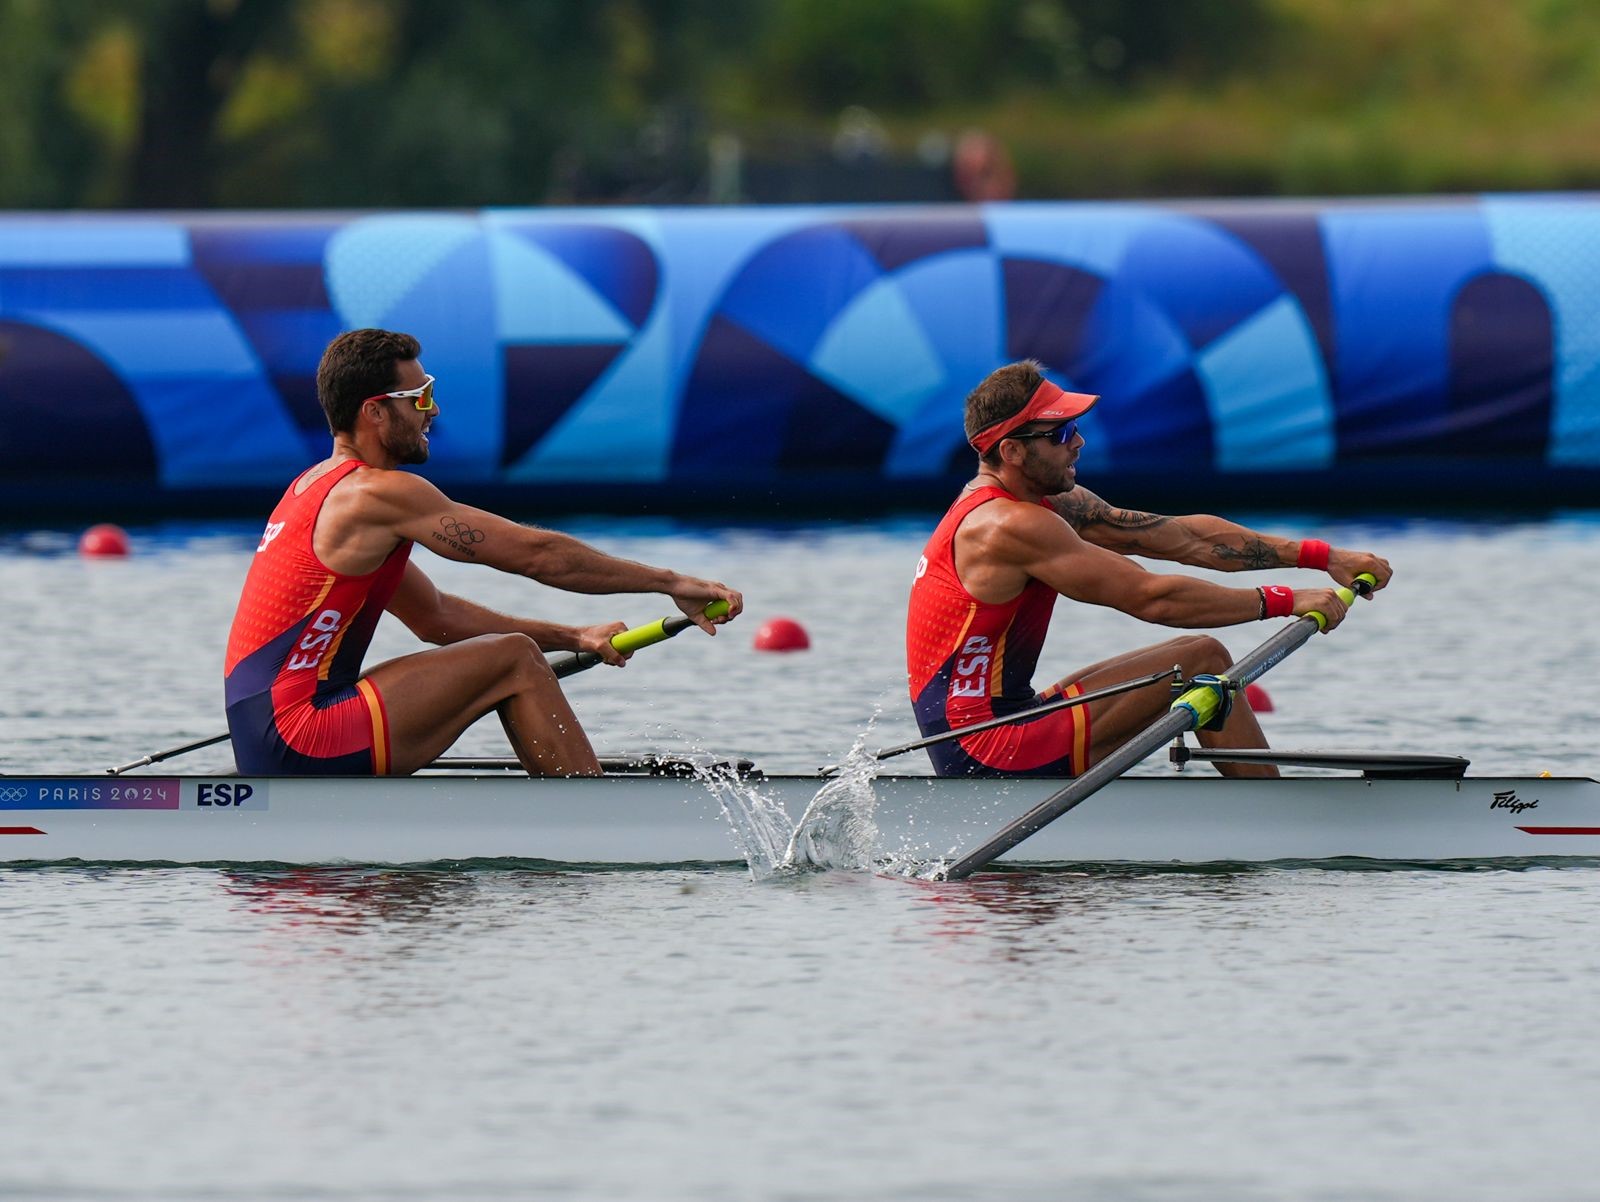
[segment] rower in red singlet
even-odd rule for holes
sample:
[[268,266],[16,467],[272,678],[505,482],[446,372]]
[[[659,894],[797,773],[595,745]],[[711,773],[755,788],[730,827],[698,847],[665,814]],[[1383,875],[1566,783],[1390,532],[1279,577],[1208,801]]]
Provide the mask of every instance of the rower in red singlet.
[[324,501],[333,487],[366,464],[349,458],[317,476],[310,469],[293,483],[272,513],[248,573],[229,638],[225,670],[226,705],[238,770],[246,775],[270,775],[286,772],[388,774],[391,738],[382,698],[371,681],[360,677],[362,661],[378,621],[395,592],[406,569],[412,544],[400,541],[374,572],[351,576],[332,571],[317,557],[312,536]]
[[[1075,775],[1143,729],[1171,704],[1168,687],[1160,684],[1031,718],[1027,714],[1048,702],[1179,666],[1185,676],[1223,672],[1232,660],[1225,646],[1209,635],[1186,636],[1099,661],[1036,693],[1031,681],[1057,595],[1105,606],[1169,627],[1206,628],[1320,610],[1331,629],[1343,619],[1347,607],[1332,588],[1228,588],[1188,576],[1150,573],[1126,557],[1135,555],[1224,571],[1295,566],[1322,569],[1343,585],[1370,571],[1384,588],[1393,574],[1387,561],[1370,553],[1334,548],[1319,540],[1290,540],[1262,534],[1209,514],[1171,517],[1113,508],[1076,483],[1075,463],[1084,441],[1076,423],[1100,398],[1064,391],[1046,379],[1038,362],[1024,361],[994,371],[967,397],[964,428],[979,459],[978,472],[936,528],[918,564],[907,617],[907,663],[911,702],[924,737],[1016,714],[1017,721],[927,748],[939,775]],[[1203,745],[1240,748],[1267,746],[1248,703],[1239,702],[1221,729],[1198,732]],[[1221,764],[1218,770],[1234,776],[1276,776],[1273,766]]]
[[[456,503],[423,478],[396,469],[428,459],[428,431],[437,413],[433,378],[421,370],[418,342],[409,335],[370,329],[343,334],[327,347],[317,374],[318,394],[334,438],[333,455],[297,477],[272,513],[255,553],[229,638],[225,669],[226,706],[237,766],[249,775],[410,773],[436,759],[476,719],[496,710],[515,752],[530,774],[598,774],[600,766],[541,651],[590,651],[619,667],[625,659],[609,644],[622,622],[576,627],[502,614],[438,590],[409,556],[414,543],[456,561],[480,563],[571,591],[587,593],[661,592],[709,634],[743,609],[740,594],[722,584],[608,556],[568,536],[511,522],[488,511]],[[363,673],[362,660],[380,616],[387,610],[436,648],[392,660]],[[702,610],[716,599],[729,601],[729,619],[707,619]]]
[[[1031,579],[1013,599],[998,604],[979,601],[966,590],[955,568],[954,537],[964,518],[980,505],[997,498],[1017,499],[998,486],[982,486],[964,493],[939,524],[918,563],[908,618],[907,636],[911,694],[918,722],[925,736],[1032,709],[1054,696],[1082,693],[1080,685],[1055,686],[1045,694],[1036,694],[1031,681],[1058,594],[1040,580]],[[1072,776],[1082,770],[1086,757],[1090,717],[1080,708],[1070,708],[932,746],[928,750],[940,775],[984,774],[990,767],[1015,774]]]

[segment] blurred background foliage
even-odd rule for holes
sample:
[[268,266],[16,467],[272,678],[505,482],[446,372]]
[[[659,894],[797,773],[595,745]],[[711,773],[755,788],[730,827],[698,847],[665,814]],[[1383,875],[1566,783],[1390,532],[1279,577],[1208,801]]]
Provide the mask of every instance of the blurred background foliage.
[[995,192],[1024,198],[1387,193],[1594,187],[1600,180],[1600,6],[1589,0],[478,0],[0,0],[0,205],[10,208],[366,207],[619,202],[950,199],[973,194],[952,169],[965,131],[991,134],[1016,165]]

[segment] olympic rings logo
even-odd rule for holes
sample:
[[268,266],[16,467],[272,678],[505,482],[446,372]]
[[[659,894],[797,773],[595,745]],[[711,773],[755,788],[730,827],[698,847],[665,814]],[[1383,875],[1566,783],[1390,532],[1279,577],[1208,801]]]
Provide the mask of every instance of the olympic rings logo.
[[28,790],[21,787],[6,787],[0,789],[0,801],[11,802],[20,802],[28,796]]
[[484,532],[472,528],[468,525],[452,517],[447,516],[440,519],[440,524],[447,535],[461,543],[468,544],[475,544],[481,542],[485,537]]

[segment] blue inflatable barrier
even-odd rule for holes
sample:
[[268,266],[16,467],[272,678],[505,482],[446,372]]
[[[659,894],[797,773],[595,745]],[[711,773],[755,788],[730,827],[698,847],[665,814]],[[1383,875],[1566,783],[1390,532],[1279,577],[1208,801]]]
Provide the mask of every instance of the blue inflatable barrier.
[[504,505],[671,509],[806,502],[811,508],[903,502],[942,504],[973,466],[960,421],[964,394],[995,365],[1034,356],[1062,387],[1105,396],[1084,422],[1083,480],[1107,498],[1150,507],[1153,495],[1315,507],[1331,499],[1321,481],[1392,503],[1492,504],[1600,502],[1600,201],[1587,196],[1500,196],[1431,201],[1004,204],[972,207],[490,210],[456,213],[0,216],[0,499],[14,519],[81,505],[163,511],[259,506],[329,446],[313,383],[320,351],[342,329],[378,325],[416,334],[442,404],[426,473],[455,493]]

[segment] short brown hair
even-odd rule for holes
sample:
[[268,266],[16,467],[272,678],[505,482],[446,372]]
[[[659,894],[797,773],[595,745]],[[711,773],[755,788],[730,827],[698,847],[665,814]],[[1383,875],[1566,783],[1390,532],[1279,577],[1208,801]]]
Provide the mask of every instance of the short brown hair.
[[[1010,418],[1022,410],[1044,379],[1041,365],[1035,360],[1029,359],[1007,365],[995,370],[967,395],[965,406],[965,431],[969,442],[982,430]],[[980,457],[985,463],[999,463],[998,444]]]
[[324,351],[317,373],[317,393],[331,432],[335,434],[352,432],[362,401],[394,388],[397,363],[418,359],[421,345],[411,334],[368,328],[349,331],[336,337]]

